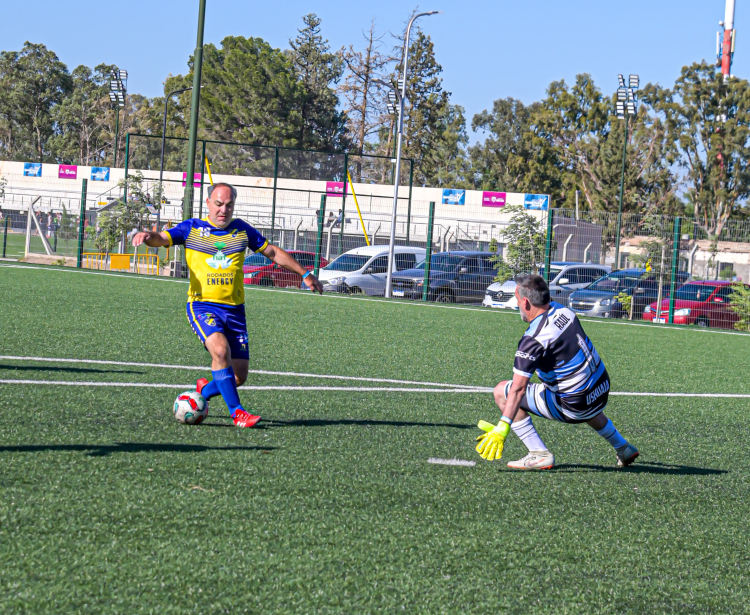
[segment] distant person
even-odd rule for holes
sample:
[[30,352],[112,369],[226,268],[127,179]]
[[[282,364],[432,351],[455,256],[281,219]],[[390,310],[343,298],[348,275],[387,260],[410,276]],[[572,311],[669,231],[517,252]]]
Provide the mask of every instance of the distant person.
[[325,227],[329,227],[333,224],[335,219],[334,216],[333,212],[331,212],[330,211],[329,216],[326,222]]
[[334,228],[335,228],[341,225],[343,221],[343,211],[341,208],[338,213],[338,215],[334,224],[333,223]]
[[[525,470],[540,470],[553,468],[555,460],[535,429],[530,414],[565,423],[586,423],[615,448],[618,466],[628,466],[638,457],[639,451],[623,437],[603,412],[608,400],[610,381],[604,365],[594,346],[585,333],[575,313],[560,304],[551,301],[548,285],[540,275],[531,274],[518,277],[515,293],[522,319],[530,325],[520,340],[515,356],[513,380],[500,382],[494,389],[495,400],[502,412],[502,418],[496,427],[478,437],[479,442],[476,449],[485,460],[501,459],[505,439],[512,428],[530,452],[524,458],[507,463],[509,468]],[[529,383],[534,371],[543,383]]]

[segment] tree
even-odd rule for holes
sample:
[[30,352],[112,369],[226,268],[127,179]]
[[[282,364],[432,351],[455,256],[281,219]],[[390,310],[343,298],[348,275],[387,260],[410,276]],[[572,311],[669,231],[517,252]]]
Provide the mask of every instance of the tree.
[[99,231],[94,241],[98,249],[105,254],[111,253],[118,241],[122,241],[126,234],[133,229],[142,229],[151,213],[149,207],[157,210],[160,206],[158,189],[155,198],[148,188],[141,173],[137,171],[136,175],[129,175],[127,179],[120,180],[118,185],[123,190],[127,188],[128,195],[127,200],[119,200],[113,203],[111,207],[100,213],[98,217]]
[[750,287],[740,282],[732,283],[732,291],[729,297],[729,309],[736,313],[740,317],[738,321],[734,323],[734,328],[741,331],[750,331]]
[[298,31],[297,38],[289,41],[292,50],[288,53],[302,88],[302,101],[300,109],[301,120],[296,146],[307,149],[316,149],[328,151],[343,151],[347,146],[346,114],[338,110],[338,98],[334,88],[343,74],[343,60],[338,54],[330,53],[328,42],[320,33],[321,20],[313,12],[303,17],[304,27]]
[[94,70],[82,65],[77,67],[71,74],[71,90],[54,109],[53,116],[58,133],[50,139],[50,148],[57,160],[89,166],[103,163],[106,158],[108,148],[112,144],[107,142],[106,119],[107,112],[111,105],[109,98],[109,82],[111,73],[115,66],[100,64]]
[[495,281],[503,282],[517,275],[527,273],[535,273],[544,262],[545,254],[546,234],[539,220],[525,211],[522,206],[513,205],[504,207],[504,213],[511,213],[510,223],[503,229],[502,237],[506,245],[506,253],[504,258],[498,251],[495,261],[499,266],[499,271]]
[[[392,59],[381,53],[382,38],[375,34],[375,22],[373,18],[369,31],[363,33],[366,43],[365,51],[355,51],[352,44],[348,49],[342,49],[341,56],[345,64],[347,72],[344,82],[339,86],[339,91],[346,100],[345,110],[348,118],[350,141],[353,152],[360,155],[364,154],[369,140],[388,122],[389,118],[385,110],[387,90],[378,82],[384,78],[384,70]],[[362,181],[362,158],[355,161],[354,176],[355,181]]]
[[750,88],[747,81],[733,78],[725,83],[721,74],[704,61],[684,67],[672,91],[656,89],[649,93],[657,110],[662,114],[667,128],[679,153],[678,165],[683,169],[687,183],[686,195],[698,225],[712,238],[720,235],[727,221],[747,199],[750,191]]

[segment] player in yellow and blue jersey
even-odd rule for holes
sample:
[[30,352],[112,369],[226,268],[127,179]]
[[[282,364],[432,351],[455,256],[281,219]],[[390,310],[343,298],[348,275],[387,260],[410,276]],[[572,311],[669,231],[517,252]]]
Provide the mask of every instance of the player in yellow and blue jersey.
[[136,233],[131,240],[134,246],[145,244],[151,247],[185,245],[185,254],[190,273],[187,307],[187,316],[193,330],[212,357],[212,380],[199,379],[196,388],[207,399],[221,394],[237,427],[253,427],[262,417],[247,413],[240,403],[237,387],[247,380],[249,361],[249,343],[245,313],[244,296],[243,263],[247,249],[261,253],[283,268],[300,275],[308,288],[323,293],[321,283],[284,250],[271,244],[254,227],[240,219],[232,219],[237,194],[235,188],[225,183],[218,183],[209,187],[207,200],[208,216],[203,219],[189,219],[164,232],[147,231]]

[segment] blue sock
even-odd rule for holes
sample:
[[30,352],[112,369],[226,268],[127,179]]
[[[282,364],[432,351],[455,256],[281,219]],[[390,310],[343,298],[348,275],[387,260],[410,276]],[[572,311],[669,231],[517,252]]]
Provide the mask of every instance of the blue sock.
[[205,385],[202,390],[201,393],[206,400],[210,399],[220,394],[220,392],[216,380],[212,380]]
[[627,441],[614,426],[610,419],[607,423],[601,430],[596,430],[598,434],[610,443],[616,450],[622,448],[627,445]]
[[230,415],[234,418],[236,411],[242,408],[239,397],[233,368],[231,366],[221,370],[212,371],[213,381],[216,385],[229,409]]

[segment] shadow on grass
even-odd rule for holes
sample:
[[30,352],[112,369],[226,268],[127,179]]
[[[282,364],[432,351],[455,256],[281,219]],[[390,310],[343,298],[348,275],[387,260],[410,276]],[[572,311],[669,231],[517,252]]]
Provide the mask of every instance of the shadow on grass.
[[563,464],[555,466],[554,472],[566,471],[615,472],[622,472],[640,474],[675,475],[719,475],[728,473],[728,471],[717,469],[705,468],[643,461],[645,462],[637,462],[633,465],[627,467],[607,466],[587,464]]
[[166,452],[193,453],[209,451],[247,451],[251,450],[268,451],[276,450],[277,447],[265,446],[212,446],[185,444],[159,443],[148,443],[130,442],[122,443],[118,442],[111,445],[82,444],[60,445],[18,445],[0,446],[0,452],[23,452],[68,451],[88,451],[88,456],[97,457],[103,457],[115,453]]
[[309,419],[277,420],[269,419],[261,421],[261,424],[270,427],[292,427],[296,426],[309,427],[319,427],[341,425],[372,426],[420,427],[444,427],[460,429],[476,429],[475,425],[447,423],[423,422],[398,421],[382,420],[356,419]]
[[143,374],[146,373],[142,371],[122,370],[98,369],[90,368],[60,367],[56,367],[27,366],[0,364],[0,370],[25,371],[52,372],[90,373],[132,374]]

